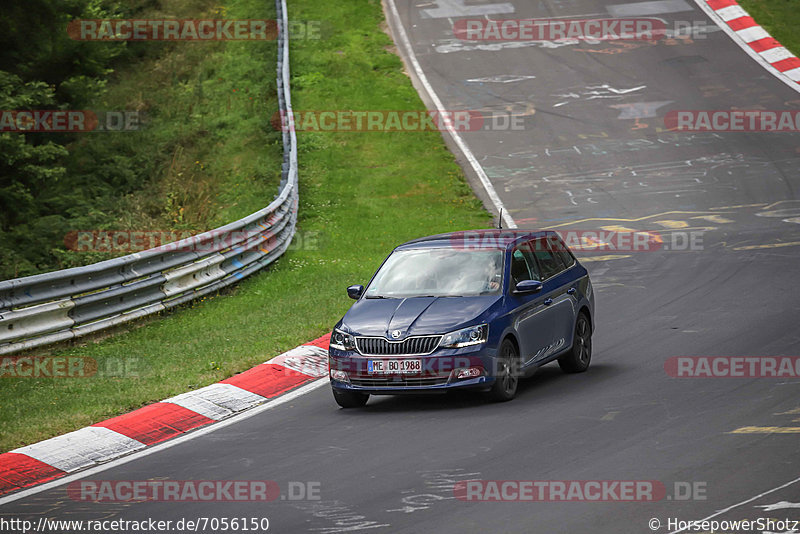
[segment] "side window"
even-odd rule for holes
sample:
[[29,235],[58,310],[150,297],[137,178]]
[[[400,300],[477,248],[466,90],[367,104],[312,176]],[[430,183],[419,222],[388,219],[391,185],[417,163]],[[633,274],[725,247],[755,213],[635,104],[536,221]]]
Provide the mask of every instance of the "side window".
[[534,280],[542,280],[541,272],[533,253],[533,242],[528,242],[521,246],[520,248],[529,266],[533,281]]
[[527,243],[513,250],[511,265],[512,289],[514,285],[523,280],[539,280],[540,278],[536,262],[530,250]]
[[570,252],[565,248],[559,252],[561,259],[564,264],[566,269],[572,267],[575,263],[575,259]]
[[541,280],[545,280],[557,274],[565,269],[561,259],[560,252],[551,250],[554,248],[546,239],[536,240],[533,252],[541,270]]
[[558,239],[556,251],[561,260],[563,264],[565,269],[572,267],[575,263],[575,258],[569,250],[566,244],[560,239]]
[[556,234],[549,234],[548,236],[538,241],[543,244],[546,243],[550,246],[546,248],[560,259],[564,269],[568,269],[574,265],[576,260],[567,246],[561,238]]
[[521,250],[517,248],[512,252],[511,267],[511,274],[513,285],[515,285],[521,281],[531,279],[531,273],[527,262]]

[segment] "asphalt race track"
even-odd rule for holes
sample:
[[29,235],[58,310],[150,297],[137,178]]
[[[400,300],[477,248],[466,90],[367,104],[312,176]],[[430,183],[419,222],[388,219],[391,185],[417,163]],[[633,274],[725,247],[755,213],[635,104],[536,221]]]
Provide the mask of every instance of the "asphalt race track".
[[[0,517],[79,519],[111,518],[173,520],[202,517],[268,517],[271,532],[358,532],[619,533],[652,532],[648,522],[655,517],[668,533],[668,519],[742,519],[763,517],[800,519],[800,382],[795,378],[673,378],[664,370],[668,358],[679,356],[800,356],[800,195],[800,133],[666,132],[664,117],[669,110],[788,109],[800,105],[800,95],[751,59],[690,0],[660,1],[661,11],[645,13],[667,21],[695,21],[695,37],[633,42],[510,45],[461,41],[453,37],[452,22],[481,7],[485,15],[506,18],[641,16],[636,3],[613,7],[620,0],[462,1],[396,0],[396,7],[422,69],[445,108],[520,116],[524,130],[471,131],[461,134],[519,227],[587,231],[631,229],[658,232],[664,242],[652,251],[581,252],[595,284],[597,309],[592,367],[585,374],[567,375],[551,364],[522,384],[518,397],[510,403],[494,404],[470,395],[372,398],[365,409],[338,410],[327,385],[248,419],[84,478],[95,480],[275,480],[285,493],[290,482],[318,482],[320,500],[279,499],[269,503],[81,502],[67,497],[65,483],[1,506]],[[660,481],[667,494],[657,502],[465,502],[454,497],[454,484],[468,480]]]

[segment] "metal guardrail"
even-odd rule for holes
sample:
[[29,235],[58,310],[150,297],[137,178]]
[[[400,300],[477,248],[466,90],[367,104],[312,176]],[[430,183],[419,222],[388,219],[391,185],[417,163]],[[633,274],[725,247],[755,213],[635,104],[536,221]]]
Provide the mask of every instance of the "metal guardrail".
[[[294,131],[283,129],[283,153],[282,176],[278,194],[268,206],[244,218],[219,228],[167,245],[90,265],[0,282],[0,355],[76,338],[176,306],[225,287],[272,263],[288,248],[295,234],[298,202],[298,179],[296,137]],[[292,112],[289,77],[288,21],[285,0],[276,0],[278,25],[277,91],[280,110],[285,113]],[[225,236],[224,247],[220,246],[220,236]]]

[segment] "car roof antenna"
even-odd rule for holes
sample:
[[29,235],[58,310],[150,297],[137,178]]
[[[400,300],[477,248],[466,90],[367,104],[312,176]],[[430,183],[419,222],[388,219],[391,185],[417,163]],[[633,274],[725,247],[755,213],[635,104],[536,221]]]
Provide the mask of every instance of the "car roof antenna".
[[499,213],[498,225],[498,229],[502,230],[502,220],[503,210],[501,207]]

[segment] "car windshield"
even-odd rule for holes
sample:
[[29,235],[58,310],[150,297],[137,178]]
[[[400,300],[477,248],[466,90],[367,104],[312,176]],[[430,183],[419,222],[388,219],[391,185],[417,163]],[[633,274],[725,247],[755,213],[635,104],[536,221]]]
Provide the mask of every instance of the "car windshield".
[[499,293],[502,286],[503,251],[493,249],[483,249],[475,250],[444,248],[428,248],[395,251],[385,262],[372,281],[366,291],[366,298],[402,298],[428,296],[448,297],[487,295]]

